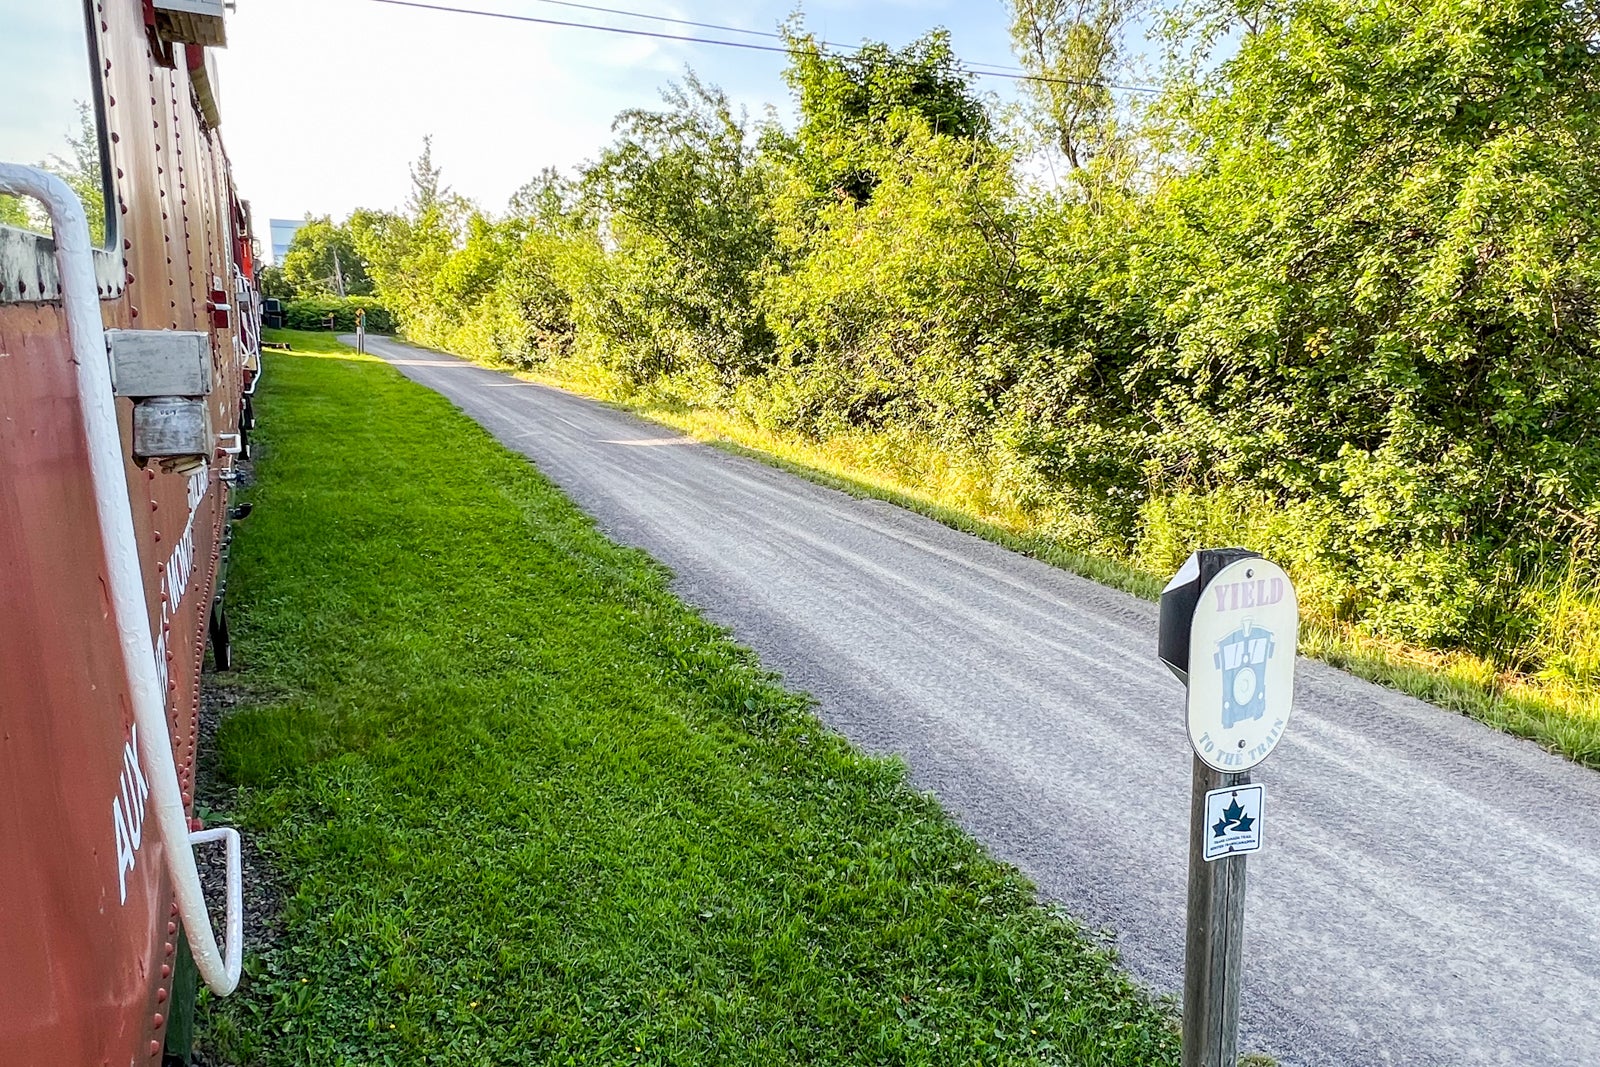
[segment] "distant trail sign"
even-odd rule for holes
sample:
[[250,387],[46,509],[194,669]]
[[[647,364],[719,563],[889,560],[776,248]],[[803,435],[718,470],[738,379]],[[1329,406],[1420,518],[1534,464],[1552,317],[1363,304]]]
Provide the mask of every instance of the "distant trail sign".
[[1299,618],[1297,596],[1286,574],[1275,564],[1260,558],[1244,558],[1225,566],[1201,591],[1192,621],[1188,662],[1187,724],[1190,741],[1200,759],[1215,770],[1237,773],[1252,768],[1268,756],[1282,737],[1292,710]]

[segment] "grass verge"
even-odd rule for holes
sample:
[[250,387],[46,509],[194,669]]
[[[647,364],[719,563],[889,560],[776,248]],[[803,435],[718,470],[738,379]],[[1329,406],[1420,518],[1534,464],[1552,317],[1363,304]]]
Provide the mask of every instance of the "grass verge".
[[[1154,574],[1127,563],[1084,552],[1069,539],[1037,525],[1028,514],[995,497],[981,472],[968,471],[931,448],[909,458],[901,453],[904,442],[887,443],[869,437],[818,442],[774,432],[736,414],[621,388],[615,380],[579,367],[569,374],[509,371],[523,378],[582,393],[729,451],[750,457],[854,495],[888,501],[956,528],[1148,600],[1155,600],[1170,574]],[[1600,769],[1600,696],[1564,678],[1547,678],[1498,670],[1484,658],[1463,652],[1442,652],[1378,638],[1352,627],[1309,618],[1302,622],[1301,652],[1358,676],[1467,715],[1493,727],[1533,741],[1580,764]]]
[[294,353],[267,355],[255,513],[240,527],[232,581],[237,661],[271,701],[235,712],[219,731],[222,772],[238,789],[234,812],[284,879],[282,938],[252,959],[244,989],[203,1009],[207,1045],[240,1065],[947,1063],[1159,1065],[1178,1062],[1171,1015],[1123,976],[1109,952],[1056,911],[1039,905],[1018,873],[992,861],[889,761],[864,757],[821,727],[802,698],[779,687],[746,652],[668,593],[665,573],[642,554],[610,544],[546,480],[436,395],[318,335],[294,335]]

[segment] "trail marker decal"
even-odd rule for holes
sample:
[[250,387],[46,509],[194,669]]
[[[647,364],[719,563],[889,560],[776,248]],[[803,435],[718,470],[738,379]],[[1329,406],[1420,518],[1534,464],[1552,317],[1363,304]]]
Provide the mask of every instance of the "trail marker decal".
[[1262,816],[1265,789],[1263,784],[1248,784],[1208,791],[1205,797],[1205,815],[1204,860],[1210,862],[1232,855],[1241,855],[1259,851],[1262,844]]

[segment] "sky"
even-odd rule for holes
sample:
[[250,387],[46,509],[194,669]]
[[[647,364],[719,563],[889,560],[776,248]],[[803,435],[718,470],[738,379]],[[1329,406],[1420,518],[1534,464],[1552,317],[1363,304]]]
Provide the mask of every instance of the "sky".
[[[657,105],[661,87],[681,77],[687,64],[758,118],[770,104],[791,115],[783,55],[398,7],[367,0],[240,0],[228,23],[228,48],[218,53],[223,135],[242,196],[251,201],[261,239],[269,218],[343,217],[356,207],[398,208],[408,193],[408,169],[429,133],[447,184],[493,212],[546,165],[566,170],[596,155],[611,138],[611,121],[623,109]],[[962,60],[1013,67],[1004,0],[808,0],[803,9],[807,27],[827,41],[854,46],[867,37],[901,47],[936,25],[946,27]],[[796,7],[792,0],[583,0],[593,5],[770,32]],[[537,17],[776,45],[759,37],[638,20],[537,0],[430,0],[437,3]],[[982,78],[977,86],[1011,99],[1016,82]]]
[[67,136],[79,131],[78,102],[92,99],[91,67],[87,57],[82,10],[72,4],[19,4],[5,11],[6,32],[0,35],[0,100],[5,100],[4,121],[0,125],[0,159],[10,162],[38,163],[54,155],[71,157]]

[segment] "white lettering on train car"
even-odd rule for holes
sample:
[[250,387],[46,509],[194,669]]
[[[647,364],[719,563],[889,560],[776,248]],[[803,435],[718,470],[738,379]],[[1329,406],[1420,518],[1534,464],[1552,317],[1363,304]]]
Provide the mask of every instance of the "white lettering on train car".
[[161,587],[161,625],[157,633],[155,650],[158,676],[163,693],[169,692],[168,643],[168,624],[175,615],[193,576],[196,562],[194,524],[198,509],[210,488],[210,469],[203,469],[190,476],[187,487],[188,516],[184,533],[175,546],[162,573]]
[[130,738],[122,749],[122,765],[119,783],[119,794],[113,800],[114,839],[119,883],[120,902],[125,905],[127,893],[126,884],[127,877],[134,869],[141,844],[146,809],[150,790],[139,763],[137,724],[133,724]]
[[[190,476],[186,490],[188,514],[184,533],[172,550],[161,576],[161,625],[156,635],[155,648],[157,674],[164,695],[169,691],[168,642],[168,624],[175,615],[193,577],[196,561],[194,526],[199,507],[210,488],[210,472],[204,469]],[[136,723],[122,753],[123,761],[118,796],[113,799],[114,836],[120,899],[125,906],[127,877],[134,869],[141,844],[149,788],[138,759]]]

